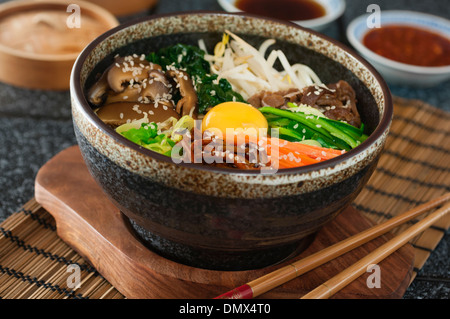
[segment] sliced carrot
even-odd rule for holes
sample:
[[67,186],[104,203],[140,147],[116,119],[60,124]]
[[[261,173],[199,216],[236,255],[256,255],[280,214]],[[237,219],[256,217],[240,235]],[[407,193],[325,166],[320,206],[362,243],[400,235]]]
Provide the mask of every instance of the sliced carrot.
[[268,139],[269,144],[276,146],[281,150],[284,149],[289,150],[295,154],[303,154],[313,158],[318,159],[325,160],[334,158],[343,154],[344,151],[315,146],[309,145],[304,144],[296,142],[291,142],[284,140],[269,138]]
[[261,137],[255,140],[254,138],[251,139],[246,135],[243,140],[235,138],[235,143],[239,148],[238,141],[241,143],[257,142],[259,148],[265,149],[270,158],[271,166],[280,169],[300,167],[314,164],[337,157],[343,154],[345,151],[338,150],[303,144],[296,142],[292,142],[276,138],[268,137]]

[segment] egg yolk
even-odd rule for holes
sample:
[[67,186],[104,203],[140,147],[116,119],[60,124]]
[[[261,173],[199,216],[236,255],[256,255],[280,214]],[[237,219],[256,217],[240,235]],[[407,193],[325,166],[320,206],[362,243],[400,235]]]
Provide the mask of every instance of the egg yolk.
[[268,128],[268,122],[262,113],[254,107],[252,105],[240,102],[224,102],[212,108],[205,116],[202,121],[202,132],[208,131],[212,133],[220,133],[225,140],[228,134],[232,134],[236,135],[242,133],[245,135],[251,135],[255,136],[266,135]]

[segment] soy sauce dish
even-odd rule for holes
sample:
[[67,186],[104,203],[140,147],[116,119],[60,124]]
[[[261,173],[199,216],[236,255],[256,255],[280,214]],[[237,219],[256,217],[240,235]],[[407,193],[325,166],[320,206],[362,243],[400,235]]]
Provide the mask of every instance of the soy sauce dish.
[[[90,173],[130,224],[130,229],[153,251],[170,260],[194,267],[227,271],[256,269],[279,263],[295,256],[308,247],[317,232],[350,205],[365,185],[376,167],[391,125],[393,104],[387,85],[371,65],[351,50],[334,40],[296,24],[240,13],[191,12],[151,17],[117,27],[107,32],[88,45],[78,58],[73,68],[71,82],[73,124],[79,146]],[[255,146],[269,161],[250,161],[250,150]],[[213,140],[221,146],[232,145],[230,157],[229,149],[207,150]],[[236,138],[257,128],[258,134],[249,133],[243,144],[237,144]],[[218,137],[228,127],[234,128],[235,135]],[[276,128],[280,136],[266,134]],[[208,161],[230,158],[231,162]],[[200,161],[196,161],[195,150],[199,150]],[[194,138],[199,131],[201,139]]]
[[345,10],[346,6],[345,0],[280,0],[276,1],[270,0],[218,0],[218,2],[225,11],[232,12],[245,12],[275,19],[279,19],[293,22],[307,28],[310,28],[316,31],[322,31],[328,27],[332,23],[342,16]]

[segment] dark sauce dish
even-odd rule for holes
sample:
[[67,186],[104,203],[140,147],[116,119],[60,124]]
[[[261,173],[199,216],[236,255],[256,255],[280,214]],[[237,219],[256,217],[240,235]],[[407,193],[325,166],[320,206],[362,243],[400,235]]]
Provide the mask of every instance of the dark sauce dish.
[[[336,41],[292,23],[259,17],[251,14],[209,12],[204,11],[154,16],[119,26],[102,35],[85,48],[73,67],[71,82],[72,109],[75,134],[84,159],[91,174],[111,200],[121,211],[135,233],[151,250],[170,260],[194,267],[227,271],[257,269],[276,264],[295,256],[309,246],[318,231],[352,203],[369,179],[376,167],[387,138],[392,119],[393,107],[390,92],[382,77],[363,58]],[[117,54],[146,54],[159,48],[179,43],[197,45],[199,39],[203,39],[208,49],[212,50],[226,29],[239,35],[251,44],[256,45],[264,39],[273,38],[277,40],[275,46],[284,51],[289,60],[303,63],[311,67],[326,84],[345,79],[355,90],[358,102],[358,109],[370,135],[366,141],[354,149],[334,159],[305,167],[281,170],[274,174],[263,174],[253,171],[222,168],[196,164],[175,164],[171,158],[140,147],[117,133],[99,119],[86,98],[86,91],[95,80],[96,75],[110,65]]]

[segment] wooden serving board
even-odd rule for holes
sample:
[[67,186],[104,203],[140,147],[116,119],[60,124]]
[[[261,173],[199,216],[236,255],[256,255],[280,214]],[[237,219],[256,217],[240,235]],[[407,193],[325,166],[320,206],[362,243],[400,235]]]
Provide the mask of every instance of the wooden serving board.
[[[124,215],[112,204],[88,172],[77,146],[73,146],[58,154],[41,168],[36,178],[35,191],[36,200],[55,218],[58,236],[94,266],[99,273],[127,298],[210,299],[337,242],[370,227],[371,223],[356,210],[350,207],[320,231],[311,246],[297,257],[284,263],[262,269],[242,271],[218,271],[195,268],[180,264],[164,258],[145,247],[135,235]],[[380,263],[381,288],[368,288],[367,282],[372,273],[365,274],[333,296],[333,298],[401,298],[409,285],[412,274],[414,255],[413,247],[409,243]],[[387,235],[376,239],[337,258],[259,297],[267,299],[276,298],[294,299],[299,298],[386,242],[391,236]]]

